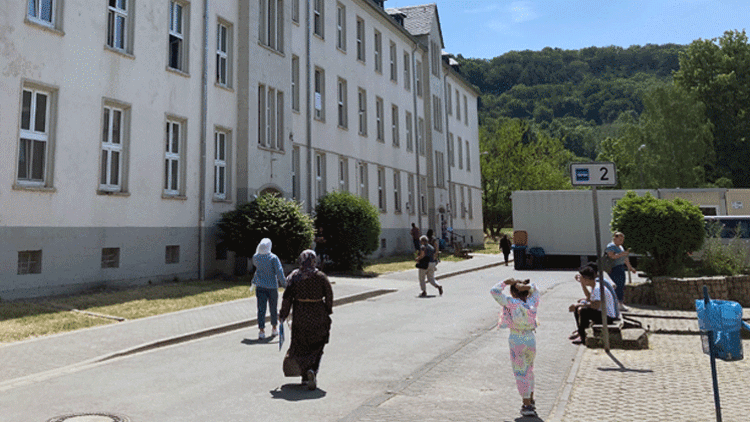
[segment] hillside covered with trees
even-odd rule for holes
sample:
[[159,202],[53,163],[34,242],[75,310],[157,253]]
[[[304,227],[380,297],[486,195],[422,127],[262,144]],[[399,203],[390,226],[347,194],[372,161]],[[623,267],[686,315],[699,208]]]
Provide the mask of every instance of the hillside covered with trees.
[[686,46],[672,44],[622,47],[592,47],[580,50],[544,49],[540,51],[514,51],[489,60],[457,57],[463,75],[481,91],[479,108],[484,198],[485,227],[493,233],[510,220],[510,192],[521,189],[570,189],[567,167],[571,161],[599,160],[616,162],[620,189],[647,188],[750,187],[750,170],[747,166],[750,150],[747,134],[750,117],[750,45],[744,31],[727,31],[723,37],[710,40],[697,40]]

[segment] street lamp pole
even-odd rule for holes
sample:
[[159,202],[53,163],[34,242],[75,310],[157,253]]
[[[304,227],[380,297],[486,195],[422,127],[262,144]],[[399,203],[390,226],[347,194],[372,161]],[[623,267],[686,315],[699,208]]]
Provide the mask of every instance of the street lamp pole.
[[637,151],[640,163],[639,167],[640,175],[640,184],[641,189],[644,189],[644,182],[643,165],[642,150],[646,148],[646,144],[641,144]]

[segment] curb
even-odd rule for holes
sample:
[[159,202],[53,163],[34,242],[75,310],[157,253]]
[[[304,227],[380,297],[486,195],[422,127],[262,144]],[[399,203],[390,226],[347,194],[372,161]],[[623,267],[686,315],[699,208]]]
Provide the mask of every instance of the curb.
[[504,265],[504,262],[499,262],[497,263],[485,264],[485,265],[478,267],[446,273],[440,275],[436,275],[434,279],[439,280],[446,278],[464,274],[467,273],[486,269],[498,266]]

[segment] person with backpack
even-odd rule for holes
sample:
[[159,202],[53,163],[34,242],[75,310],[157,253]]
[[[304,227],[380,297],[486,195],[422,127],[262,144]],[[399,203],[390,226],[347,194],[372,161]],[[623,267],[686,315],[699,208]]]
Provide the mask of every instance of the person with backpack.
[[418,273],[421,292],[420,297],[427,297],[425,279],[438,290],[441,297],[443,293],[443,287],[437,283],[434,275],[436,266],[436,262],[434,260],[435,252],[435,248],[429,244],[429,240],[427,236],[423,235],[420,238],[420,244],[421,244],[418,256],[416,258],[416,266],[419,270]]
[[[518,391],[522,398],[521,416],[537,417],[534,396],[534,375],[533,371],[536,348],[535,329],[537,325],[536,317],[540,296],[537,288],[528,280],[517,280],[512,278],[496,284],[490,291],[492,297],[503,307],[500,328],[509,328],[509,345],[511,362]],[[510,296],[502,292],[506,286],[510,287]]]

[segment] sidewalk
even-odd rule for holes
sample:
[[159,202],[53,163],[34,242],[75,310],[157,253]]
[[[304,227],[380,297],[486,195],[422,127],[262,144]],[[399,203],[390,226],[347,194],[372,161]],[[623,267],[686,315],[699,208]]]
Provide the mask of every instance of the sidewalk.
[[[65,371],[115,358],[212,335],[257,325],[255,296],[248,298],[166,314],[32,339],[0,346],[0,393],[16,386],[44,379]],[[363,278],[329,277],[333,284],[334,306],[339,306],[406,288],[417,288],[417,269],[389,274],[384,278]],[[498,265],[502,259],[501,255],[477,255],[472,259],[457,262],[441,261],[438,278],[444,278]]]

